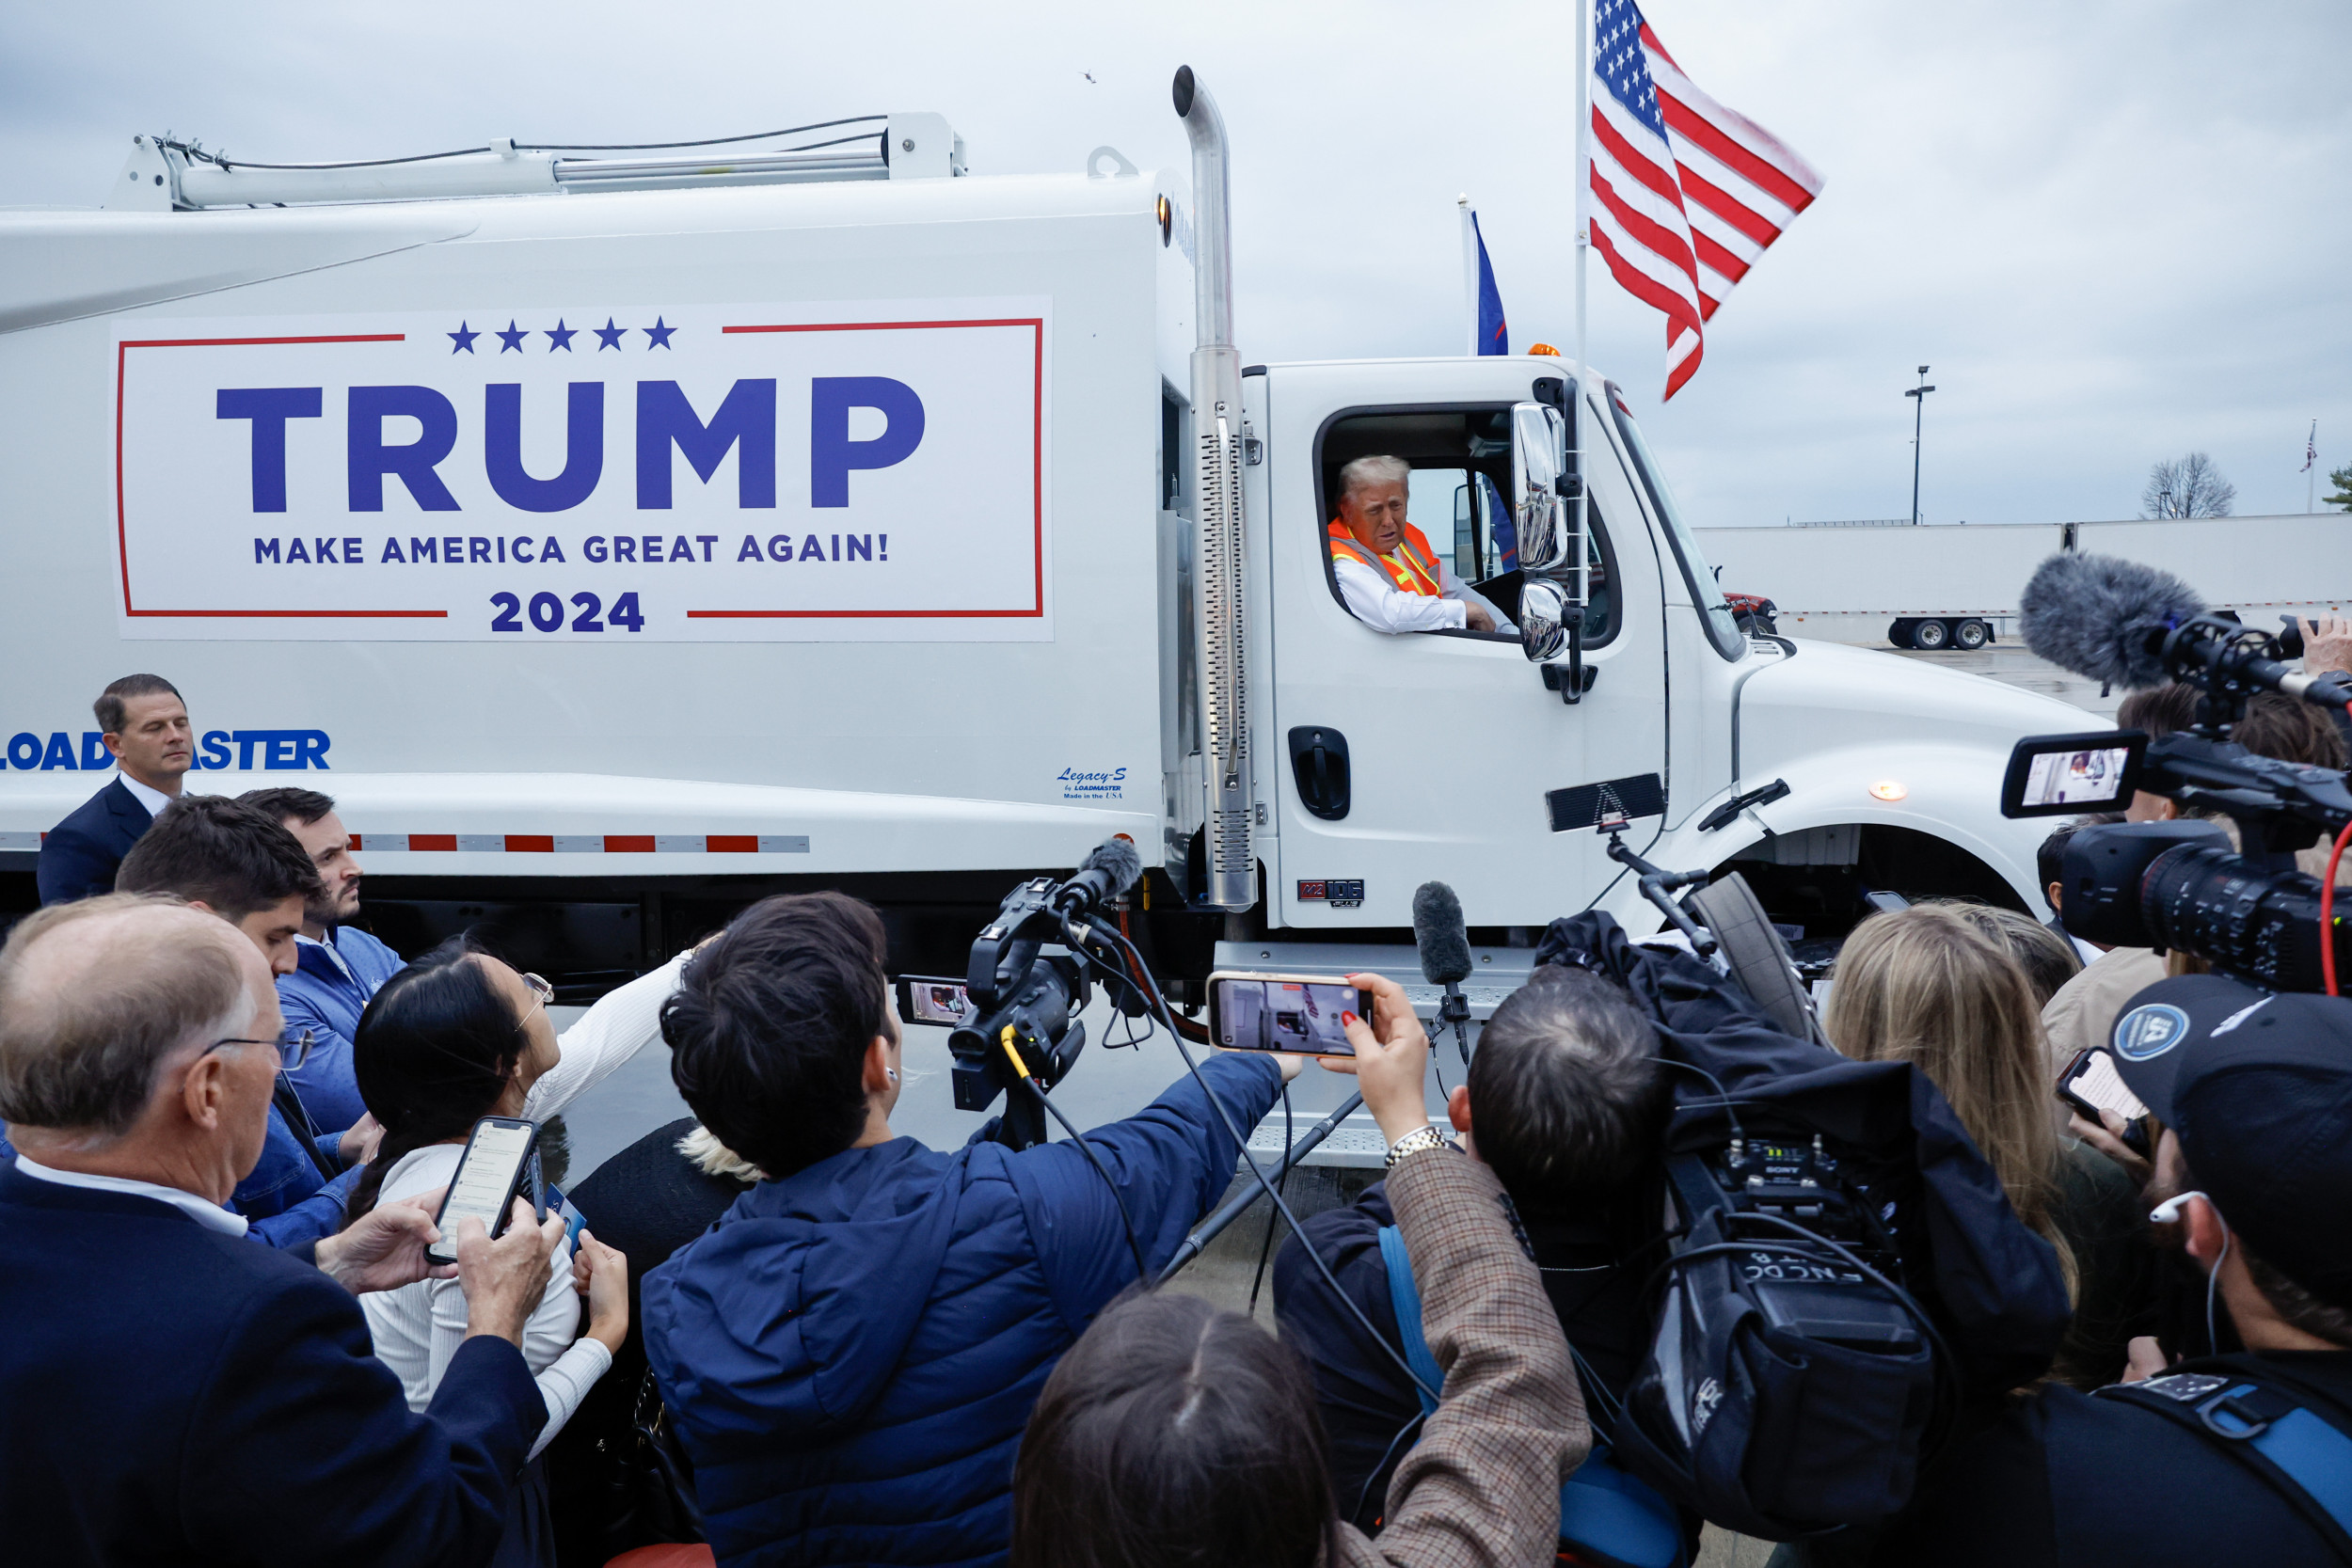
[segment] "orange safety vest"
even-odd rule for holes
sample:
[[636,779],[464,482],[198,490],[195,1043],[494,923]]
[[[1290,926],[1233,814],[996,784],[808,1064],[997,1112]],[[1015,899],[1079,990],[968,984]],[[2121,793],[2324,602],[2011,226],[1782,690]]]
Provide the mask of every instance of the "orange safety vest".
[[1343,521],[1333,520],[1327,527],[1333,561],[1345,557],[1388,574],[1400,593],[1441,598],[1441,576],[1426,536],[1408,523],[1398,549],[1388,556],[1378,556],[1356,538]]

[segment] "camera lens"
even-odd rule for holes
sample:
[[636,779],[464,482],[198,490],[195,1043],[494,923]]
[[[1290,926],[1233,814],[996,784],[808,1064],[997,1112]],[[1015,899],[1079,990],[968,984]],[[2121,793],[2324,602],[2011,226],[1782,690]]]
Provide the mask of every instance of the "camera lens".
[[[2316,991],[2322,989],[2318,922],[2319,886],[2313,879],[2292,870],[2265,873],[2249,870],[2240,857],[2215,847],[2175,848],[2156,858],[2140,880],[2140,911],[2146,929],[2159,947],[2181,949],[2205,958],[2215,968],[2278,990]],[[2352,964],[2352,944],[2339,937],[2339,963]]]

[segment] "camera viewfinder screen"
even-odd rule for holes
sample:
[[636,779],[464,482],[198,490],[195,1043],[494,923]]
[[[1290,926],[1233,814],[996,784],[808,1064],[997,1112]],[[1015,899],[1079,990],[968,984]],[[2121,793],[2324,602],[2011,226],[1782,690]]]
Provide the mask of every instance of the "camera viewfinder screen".
[[2061,805],[2092,808],[2112,805],[2119,798],[2130,752],[2130,747],[2106,747],[2045,752],[2034,755],[2029,762],[2020,804],[2029,808]]
[[1215,980],[1218,1044],[1232,1049],[1342,1055],[1354,1054],[1340,1019],[1343,1011],[1362,1009],[1363,1004],[1359,989],[1343,982],[1306,982],[1267,979],[1218,978]]

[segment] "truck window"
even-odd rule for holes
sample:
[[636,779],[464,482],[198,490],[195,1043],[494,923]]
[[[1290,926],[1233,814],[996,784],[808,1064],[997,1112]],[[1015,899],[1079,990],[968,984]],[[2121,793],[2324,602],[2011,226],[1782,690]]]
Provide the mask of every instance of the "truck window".
[[[1308,521],[1323,537],[1327,586],[1345,609],[1327,539],[1330,525],[1340,518],[1340,471],[1350,462],[1364,456],[1393,456],[1407,464],[1407,522],[1427,541],[1434,562],[1515,620],[1522,579],[1517,564],[1515,532],[1506,499],[1511,480],[1507,406],[1377,410],[1343,414],[1327,423],[1318,443],[1318,516]],[[1592,594],[1584,618],[1586,645],[1605,643],[1615,632],[1613,557],[1597,507],[1591,517]]]
[[1652,507],[1664,525],[1672,548],[1712,644],[1724,658],[1737,661],[1748,651],[1746,642],[1723,594],[1639,430],[1614,383],[1605,383],[1605,395]]

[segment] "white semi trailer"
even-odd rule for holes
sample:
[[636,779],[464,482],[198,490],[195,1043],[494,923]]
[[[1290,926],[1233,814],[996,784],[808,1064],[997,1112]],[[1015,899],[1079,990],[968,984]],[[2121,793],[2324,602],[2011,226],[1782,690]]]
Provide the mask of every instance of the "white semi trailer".
[[[1549,918],[1594,905],[1656,926],[1604,839],[1612,828],[1661,864],[1745,869],[1777,918],[1834,937],[1881,891],[2030,902],[2036,826],[2002,820],[1994,798],[2015,736],[2079,726],[2077,711],[2016,689],[1844,648],[1740,633],[1627,404],[1605,378],[1553,357],[1442,357],[1244,365],[1232,337],[1223,127],[1187,71],[1175,95],[1194,150],[1191,185],[1101,151],[1087,174],[976,177],[939,116],[891,116],[879,151],[596,160],[517,148],[364,168],[251,168],[141,136],[104,211],[0,214],[0,377],[10,614],[0,625],[0,863],[14,909],[28,907],[40,835],[101,784],[88,704],[109,678],[151,669],[177,682],[197,722],[202,791],[304,782],[334,795],[366,868],[375,927],[403,947],[482,921],[579,995],[647,965],[764,893],[839,886],[882,905],[901,968],[950,972],[1005,889],[1125,832],[1151,866],[1127,915],[1183,1001],[1219,960],[1407,970],[1411,894],[1431,878],[1458,889],[1483,964],[1508,973]],[[1406,457],[1459,570],[1527,626],[1525,635],[1385,635],[1353,619],[1334,587],[1326,535],[1341,464],[1373,451]],[[1571,496],[1582,483],[1590,522],[1578,571]]]
[[1699,530],[1700,541],[1728,589],[1771,599],[1787,628],[1821,635],[1847,625],[1883,624],[1885,639],[1899,648],[1976,650],[2015,631],[2021,590],[2039,563],[2058,550],[2119,556],[2167,570],[2191,584],[2214,606],[2236,610],[2250,624],[2276,626],[2282,614],[2332,610],[2352,598],[2352,524],[2341,513],[2212,518],[1987,525],[1820,524]]

